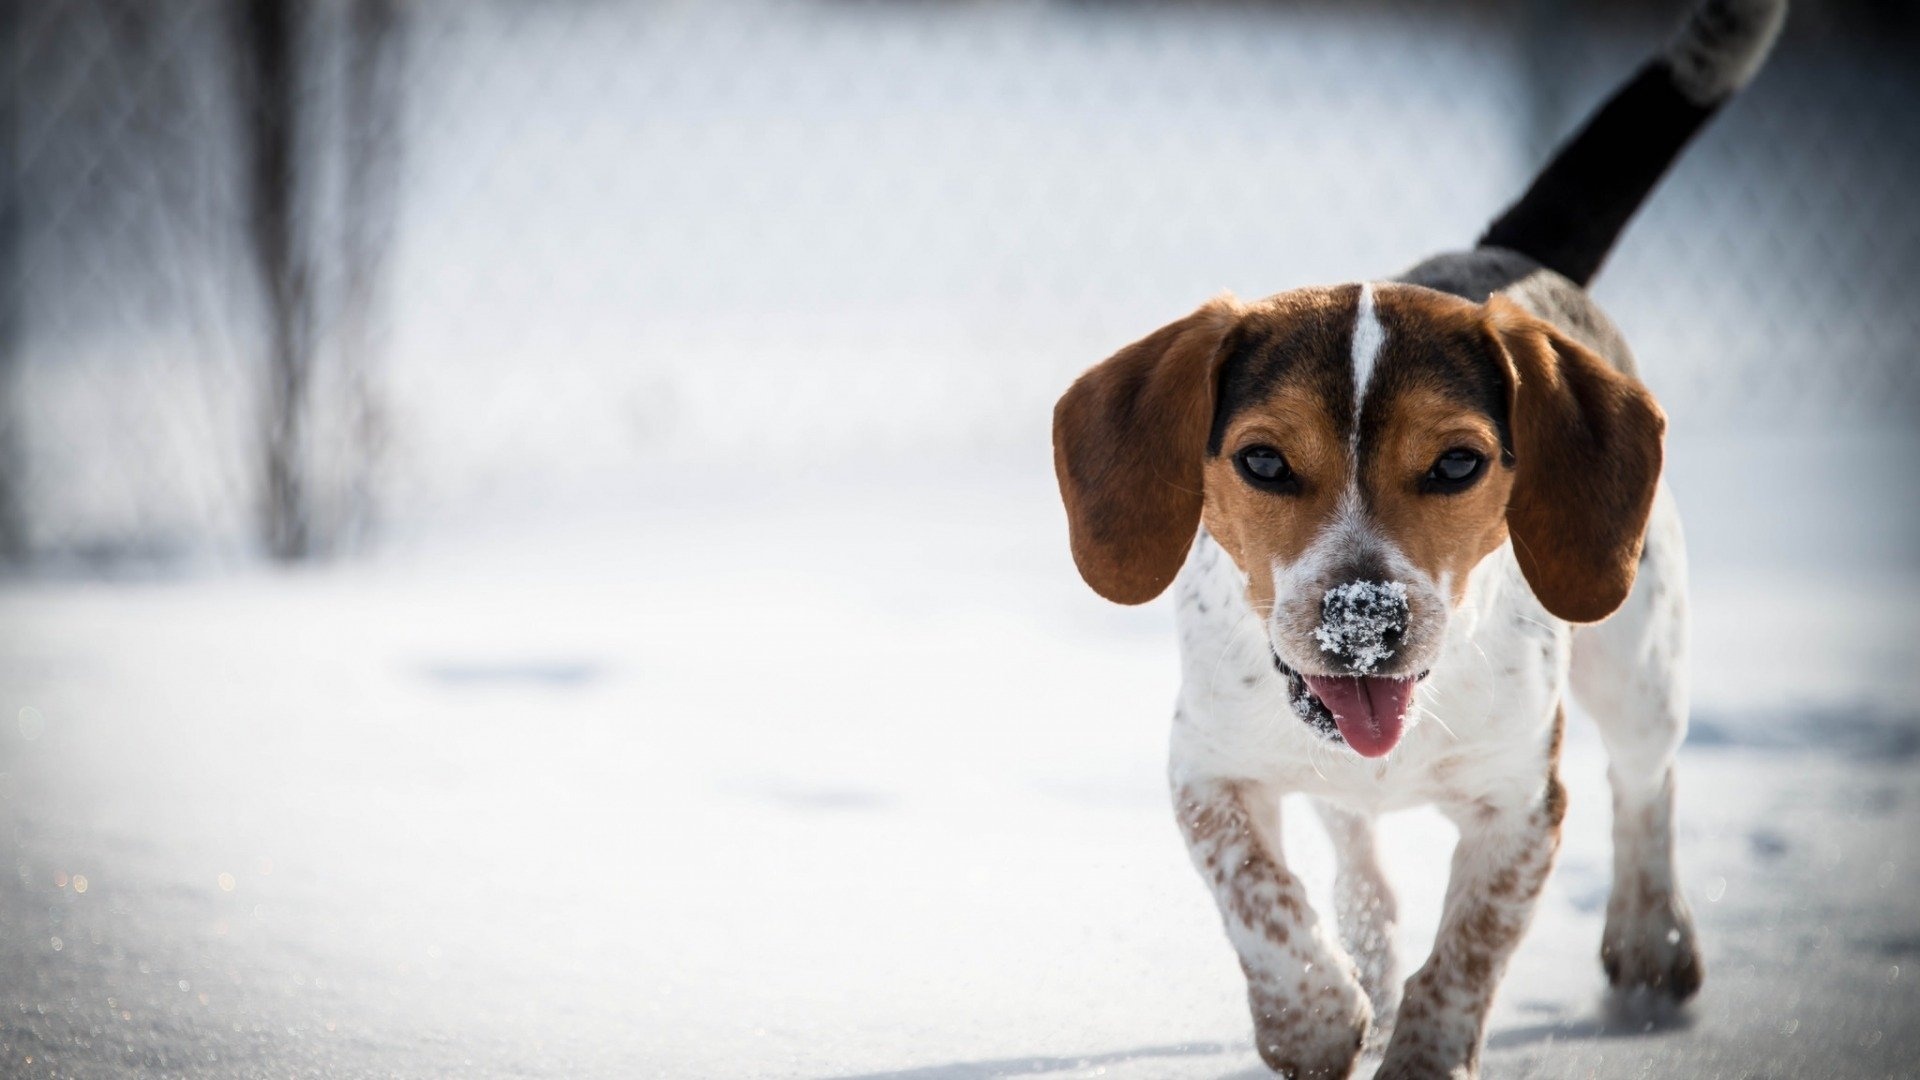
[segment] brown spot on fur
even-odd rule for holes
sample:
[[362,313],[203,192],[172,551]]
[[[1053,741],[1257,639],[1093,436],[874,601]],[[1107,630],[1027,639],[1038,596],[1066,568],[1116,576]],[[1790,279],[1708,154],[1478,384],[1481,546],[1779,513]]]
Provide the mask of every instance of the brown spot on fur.
[[1365,996],[1339,957],[1322,954],[1310,935],[1296,935],[1293,930],[1313,924],[1302,886],[1262,844],[1263,823],[1249,799],[1266,796],[1261,787],[1226,781],[1177,786],[1174,797],[1179,821],[1196,862],[1207,867],[1215,898],[1230,936],[1243,947],[1248,935],[1256,935],[1277,950],[1277,955],[1262,950],[1240,954],[1258,1050],[1268,1065],[1284,1075],[1340,1078],[1348,1075],[1365,1037],[1371,1016]]
[[1518,875],[1512,866],[1502,868],[1488,883],[1488,894],[1498,897],[1509,897],[1518,889]]
[[1486,1017],[1503,970],[1525,927],[1557,852],[1564,796],[1556,776],[1563,714],[1557,714],[1549,747],[1547,778],[1533,806],[1503,808],[1483,800],[1463,823],[1462,844],[1474,842],[1468,830],[1490,830],[1483,854],[1512,851],[1499,865],[1486,868],[1482,881],[1458,883],[1466,886],[1451,896],[1431,958],[1408,984],[1407,995],[1380,1076],[1450,1075],[1461,1064],[1471,1076],[1478,1058]]
[[1241,785],[1223,784],[1209,794],[1184,786],[1176,794],[1179,824],[1195,854],[1210,875],[1225,914],[1278,945],[1288,944],[1292,924],[1304,916],[1305,908],[1296,883],[1263,849],[1243,799],[1247,796]]
[[1556,708],[1548,755],[1548,772],[1543,800],[1543,809],[1548,821],[1557,832],[1563,821],[1567,810],[1567,798],[1566,791],[1558,776],[1558,771],[1565,731],[1565,709],[1563,704]]
[[1225,836],[1240,838],[1251,835],[1251,824],[1235,805],[1238,788],[1233,785],[1224,785],[1216,795],[1205,794],[1191,787],[1181,787],[1176,794],[1176,804],[1179,810],[1178,823],[1192,846],[1205,848],[1216,854],[1208,856],[1210,864],[1217,853],[1217,842]]
[[1557,775],[1550,775],[1547,780],[1547,785],[1543,805],[1548,822],[1557,829],[1563,822],[1567,807],[1566,790]]

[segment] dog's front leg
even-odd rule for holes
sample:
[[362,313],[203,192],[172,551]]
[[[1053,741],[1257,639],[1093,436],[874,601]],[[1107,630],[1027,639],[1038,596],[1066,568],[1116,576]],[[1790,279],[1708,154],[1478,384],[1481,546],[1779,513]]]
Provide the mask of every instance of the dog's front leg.
[[1428,1080],[1439,1077],[1461,1080],[1476,1077],[1487,1015],[1507,962],[1525,930],[1556,853],[1565,799],[1556,776],[1550,771],[1545,787],[1535,796],[1504,805],[1485,799],[1451,813],[1460,829],[1441,924],[1430,959],[1407,981],[1394,1032],[1375,1080]]
[[1176,814],[1194,863],[1212,891],[1246,977],[1257,1050],[1264,1061],[1281,1075],[1301,1080],[1341,1080],[1350,1074],[1371,1021],[1371,1010],[1349,958],[1320,926],[1301,883],[1284,867],[1279,842],[1279,796],[1272,788],[1248,781],[1215,779],[1175,783]]

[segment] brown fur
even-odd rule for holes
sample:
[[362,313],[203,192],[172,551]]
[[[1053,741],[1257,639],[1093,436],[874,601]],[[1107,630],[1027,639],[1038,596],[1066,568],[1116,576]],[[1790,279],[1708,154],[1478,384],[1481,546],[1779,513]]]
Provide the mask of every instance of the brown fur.
[[[1495,417],[1456,385],[1463,375],[1487,371],[1484,335],[1486,308],[1453,296],[1414,286],[1381,286],[1376,289],[1376,309],[1388,336],[1387,353],[1379,362],[1379,382],[1368,398],[1362,430],[1366,442],[1363,480],[1369,509],[1379,528],[1413,563],[1435,581],[1452,580],[1452,601],[1463,600],[1470,570],[1507,539],[1506,504],[1513,476],[1500,465],[1503,445]],[[1441,453],[1457,447],[1476,451],[1490,462],[1484,477],[1467,491],[1443,498],[1432,497],[1420,483]]]
[[1513,433],[1517,472],[1507,517],[1518,563],[1542,604],[1556,616],[1576,623],[1605,619],[1623,603],[1633,584],[1662,464],[1665,416],[1640,382],[1617,371],[1590,350],[1498,295],[1487,303],[1489,332],[1511,364]]
[[[1573,622],[1597,621],[1618,608],[1631,588],[1661,464],[1664,417],[1644,387],[1553,327],[1497,295],[1482,306],[1415,285],[1378,286],[1375,301],[1389,340],[1364,416],[1352,416],[1350,388],[1326,377],[1346,356],[1296,365],[1223,420],[1218,454],[1206,452],[1222,361],[1234,344],[1282,338],[1290,325],[1352,317],[1353,289],[1302,289],[1248,305],[1222,297],[1124,349],[1077,380],[1055,410],[1055,461],[1078,567],[1095,591],[1122,604],[1150,601],[1172,581],[1201,522],[1249,577],[1249,598],[1262,614],[1272,610],[1272,576],[1257,569],[1295,560],[1335,513],[1354,461],[1347,450],[1356,424],[1363,438],[1359,466],[1367,510],[1384,534],[1433,580],[1450,579],[1457,603],[1473,567],[1511,535],[1522,571],[1549,612]],[[1250,487],[1238,477],[1232,455],[1257,443],[1280,449],[1301,481],[1299,494],[1282,497]],[[1420,483],[1441,452],[1470,447],[1489,460],[1487,475],[1466,492],[1436,499]],[[1505,467],[1497,418],[1471,392],[1471,376],[1490,364],[1503,385],[1513,464]],[[1312,339],[1322,351],[1338,345],[1324,333]]]
[[[1204,521],[1210,533],[1242,570],[1296,560],[1336,511],[1350,466],[1343,434],[1332,425],[1323,397],[1316,390],[1295,380],[1283,383],[1257,408],[1242,415],[1228,429],[1222,454],[1205,461]],[[1279,449],[1302,480],[1301,495],[1284,499],[1251,487],[1239,477],[1231,456],[1239,449],[1259,443]],[[1275,597],[1273,575],[1249,572],[1249,598],[1258,613],[1269,614]]]
[[1057,404],[1054,417],[1055,470],[1068,514],[1073,555],[1084,580],[1105,598],[1124,604],[1144,603],[1161,593],[1175,576],[1190,546],[1199,521],[1202,498],[1201,464],[1213,410],[1215,375],[1224,338],[1243,308],[1230,297],[1221,297],[1131,345],[1078,379]]
[[[1462,407],[1458,401],[1428,386],[1403,391],[1384,402],[1383,436],[1373,452],[1365,473],[1370,508],[1380,528],[1414,564],[1435,580],[1451,579],[1454,603],[1464,599],[1469,572],[1507,538],[1506,505],[1513,480],[1511,474],[1497,465],[1500,457],[1499,435],[1490,419]],[[1453,497],[1435,498],[1422,491],[1420,481],[1442,453],[1453,448],[1475,449],[1493,463],[1479,484]]]

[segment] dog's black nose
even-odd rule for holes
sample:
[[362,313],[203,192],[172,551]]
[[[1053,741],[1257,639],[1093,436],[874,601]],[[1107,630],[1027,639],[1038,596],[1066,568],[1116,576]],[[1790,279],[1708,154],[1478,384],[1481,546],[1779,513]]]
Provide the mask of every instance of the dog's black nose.
[[1370,674],[1393,657],[1398,650],[1409,626],[1409,606],[1405,586],[1399,582],[1354,581],[1328,589],[1323,599],[1321,625],[1314,633],[1322,651],[1327,657],[1354,674]]

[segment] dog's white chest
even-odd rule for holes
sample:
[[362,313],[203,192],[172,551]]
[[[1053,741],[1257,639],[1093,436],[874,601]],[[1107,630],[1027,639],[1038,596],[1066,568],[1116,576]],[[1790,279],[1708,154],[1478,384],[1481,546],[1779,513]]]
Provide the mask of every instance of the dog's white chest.
[[1487,557],[1473,573],[1466,599],[1449,624],[1441,660],[1416,691],[1414,710],[1402,742],[1385,758],[1367,759],[1310,728],[1289,704],[1286,680],[1276,671],[1266,633],[1246,600],[1246,577],[1203,531],[1174,587],[1184,676],[1173,736],[1172,770],[1186,776],[1248,776],[1374,813],[1427,803],[1465,804],[1518,784],[1539,783],[1534,763],[1551,731],[1566,676],[1570,629],[1538,606],[1507,547]]

